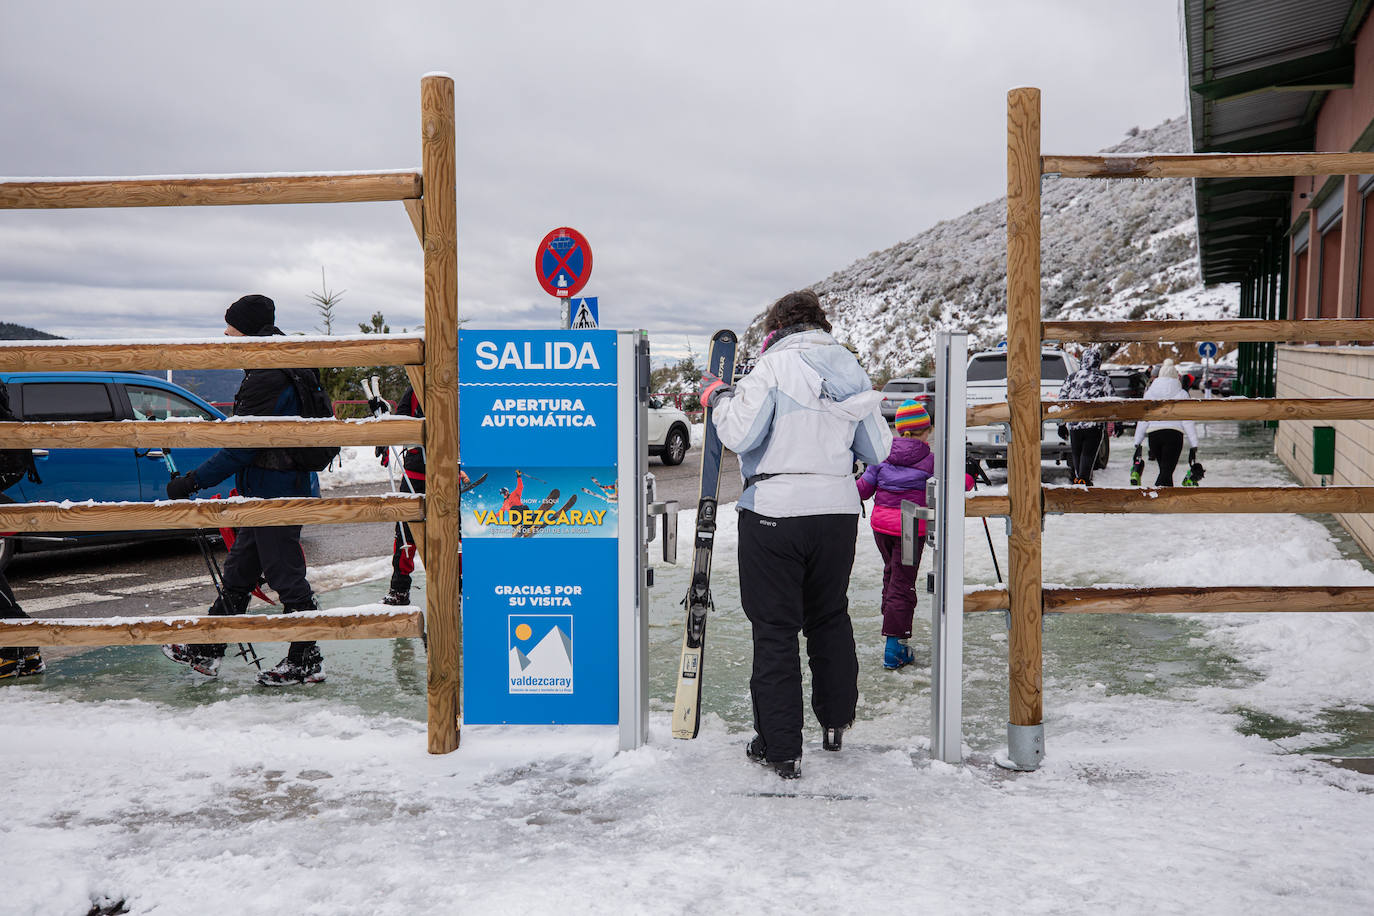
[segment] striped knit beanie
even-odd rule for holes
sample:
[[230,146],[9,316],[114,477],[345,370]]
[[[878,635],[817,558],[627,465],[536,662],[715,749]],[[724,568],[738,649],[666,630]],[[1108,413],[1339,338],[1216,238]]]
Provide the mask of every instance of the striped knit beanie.
[[895,416],[895,424],[898,434],[908,431],[919,431],[931,427],[931,419],[925,408],[915,400],[907,400],[898,407]]

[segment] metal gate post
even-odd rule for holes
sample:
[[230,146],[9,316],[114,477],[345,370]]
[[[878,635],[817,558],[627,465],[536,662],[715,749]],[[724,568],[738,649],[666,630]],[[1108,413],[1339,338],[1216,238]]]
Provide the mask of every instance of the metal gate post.
[[935,459],[934,518],[927,535],[932,548],[935,589],[931,623],[931,648],[932,758],[949,763],[961,763],[962,731],[962,664],[964,596],[964,527],[967,331],[944,331],[937,334],[934,436]]

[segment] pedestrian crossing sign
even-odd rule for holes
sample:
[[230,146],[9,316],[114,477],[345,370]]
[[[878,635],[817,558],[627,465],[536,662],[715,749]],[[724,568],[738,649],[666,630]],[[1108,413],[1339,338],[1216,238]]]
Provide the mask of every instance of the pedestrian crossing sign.
[[572,315],[570,327],[574,329],[595,329],[599,327],[598,303],[598,297],[572,298],[569,302]]

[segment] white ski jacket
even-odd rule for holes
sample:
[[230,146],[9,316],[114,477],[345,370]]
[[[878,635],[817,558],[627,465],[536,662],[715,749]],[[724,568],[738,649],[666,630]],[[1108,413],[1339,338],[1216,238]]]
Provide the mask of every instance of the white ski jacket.
[[[852,354],[821,329],[797,331],[773,343],[735,388],[718,394],[712,408],[712,420],[724,445],[740,455],[741,474],[747,485],[737,506],[772,518],[830,514],[859,514],[860,503],[852,472],[855,458],[871,464],[887,459],[893,436],[879,410],[882,394],[872,389],[871,381]],[[759,475],[770,475],[749,485],[749,480]]]
[[[1141,445],[1149,431],[1176,430],[1185,433],[1190,447],[1198,447],[1198,440],[1194,420],[1156,420],[1152,421],[1142,421],[1137,424],[1134,436],[1134,445]],[[1165,377],[1161,376],[1153,380],[1143,395],[1143,399],[1155,399],[1159,400],[1180,399],[1186,400],[1190,398],[1177,378]]]

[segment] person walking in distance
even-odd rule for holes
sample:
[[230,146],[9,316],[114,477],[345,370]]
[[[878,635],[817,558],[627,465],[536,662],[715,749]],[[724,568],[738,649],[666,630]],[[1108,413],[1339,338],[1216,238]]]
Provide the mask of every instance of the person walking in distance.
[[[262,577],[277,592],[286,613],[319,609],[306,575],[306,562],[300,539],[301,525],[241,528],[223,566],[223,593],[210,608],[211,617],[245,614],[252,593]],[[234,474],[239,493],[248,497],[318,497],[318,480],[312,471],[303,469],[291,449],[273,448],[224,448],[184,476],[174,476],[167,485],[167,496],[181,500]],[[235,416],[301,416],[303,411],[301,384],[319,385],[318,373],[309,369],[248,369],[234,399]],[[257,681],[265,687],[324,682],[323,658],[314,640],[292,642],[287,655],[277,666],[260,674]],[[276,336],[284,333],[275,326],[275,305],[269,297],[250,294],[235,301],[225,313],[226,336]],[[225,653],[225,644],[163,646],[165,656],[206,676],[215,677]]]
[[[1185,434],[1190,446],[1188,462],[1190,467],[1196,463],[1198,439],[1194,422],[1190,420],[1153,420],[1138,422],[1134,436],[1134,453],[1130,484],[1140,486],[1144,463],[1141,453],[1143,442],[1148,441],[1150,457],[1159,465],[1154,487],[1172,487],[1174,472],[1181,454]],[[1147,400],[1189,399],[1180,381],[1178,371],[1172,359],[1166,359],[1160,368],[1158,377],[1152,381],[1142,397]]]
[[750,687],[757,735],[745,747],[748,758],[767,765],[783,778],[799,777],[803,743],[803,704],[798,635],[803,633],[812,677],[812,708],[822,729],[822,747],[840,751],[843,731],[852,724],[856,713],[858,664],[846,593],[854,557],[860,503],[852,473],[855,457],[872,464],[886,459],[893,440],[879,409],[882,397],[853,355],[830,336],[831,325],[815,293],[808,290],[785,295],[769,308],[764,320],[766,338],[755,368],[732,389],[710,374],[702,379],[702,403],[709,404],[722,443],[739,454],[744,490],[738,502],[740,594],[744,611],[751,624],[754,648]]
[[[1106,430],[1105,422],[1085,421],[1068,421],[1067,426],[1071,455],[1071,470],[1074,484],[1092,486],[1094,468]],[[1064,381],[1058,395],[1060,399],[1082,400],[1115,397],[1115,391],[1108,376],[1100,370],[1101,354],[1095,346],[1082,353],[1079,368]]]

